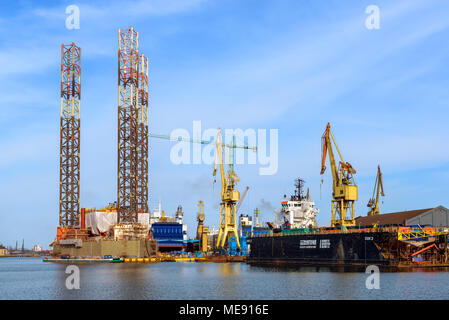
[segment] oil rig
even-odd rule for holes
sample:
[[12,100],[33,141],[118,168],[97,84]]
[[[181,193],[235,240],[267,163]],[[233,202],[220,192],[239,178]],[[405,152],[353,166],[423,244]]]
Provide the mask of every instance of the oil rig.
[[87,256],[102,256],[106,255],[121,256],[152,256],[156,250],[155,242],[148,237],[148,102],[149,91],[148,86],[148,58],[139,52],[139,35],[132,27],[118,31],[118,105],[117,200],[105,208],[98,210],[94,209],[80,208],[80,142],[81,86],[81,48],[73,43],[61,46],[61,108],[60,131],[60,178],[59,201],[59,223],[56,242],[52,243],[54,255]]

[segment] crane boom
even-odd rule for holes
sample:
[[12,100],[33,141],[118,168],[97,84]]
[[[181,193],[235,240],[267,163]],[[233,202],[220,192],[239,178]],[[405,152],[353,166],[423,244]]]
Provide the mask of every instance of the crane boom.
[[322,159],[321,170],[320,174],[323,175],[326,169],[325,162],[326,158],[326,154],[329,153],[329,162],[331,166],[331,171],[333,179],[334,187],[335,189],[335,184],[338,180],[338,170],[336,166],[335,161],[334,155],[331,144],[330,138],[329,138],[331,133],[330,128],[330,124],[328,123],[325,131],[322,137]]
[[[356,201],[358,197],[358,191],[353,176],[356,172],[350,163],[344,161],[330,129],[330,124],[328,123],[325,131],[322,137],[322,149],[321,170],[320,174],[324,174],[326,168],[325,163],[327,154],[329,154],[329,160],[333,181],[333,190],[332,194],[333,198],[332,203],[332,212],[331,225],[332,227],[341,226],[351,226],[355,225],[354,212],[354,201]],[[340,161],[337,169],[337,166],[332,148],[331,138],[333,142],[340,158]],[[349,208],[350,213],[350,217],[347,219],[347,212]]]
[[[201,140],[199,139],[186,138],[179,136],[175,137],[173,136],[160,134],[150,133],[147,135],[152,138],[165,139],[165,140],[176,141],[181,141],[193,143],[206,144],[212,144],[217,143],[214,141]],[[243,146],[232,144],[222,144],[225,146],[229,148],[236,148],[253,150],[255,152],[257,151],[257,147],[253,146],[249,146],[245,145]]]
[[[217,136],[216,142],[215,155],[214,167],[213,172],[213,176],[216,176],[217,168],[218,163],[220,166],[220,173],[222,186],[221,193],[222,199],[226,191],[227,187],[227,182],[224,169],[224,164],[223,166],[224,161],[223,156],[226,157],[224,146],[222,142],[221,131],[221,129],[219,129]],[[228,164],[229,166],[229,161]]]
[[246,196],[249,189],[248,185],[245,190],[238,203],[237,204],[236,209],[236,213],[237,213],[242,203]]

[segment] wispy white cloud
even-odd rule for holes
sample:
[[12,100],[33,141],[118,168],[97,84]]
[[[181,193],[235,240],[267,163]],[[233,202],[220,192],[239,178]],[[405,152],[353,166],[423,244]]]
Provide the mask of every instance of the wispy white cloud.
[[[110,21],[119,17],[125,17],[132,18],[146,16],[160,16],[169,15],[186,12],[196,8],[208,0],[173,0],[169,1],[159,0],[130,0],[125,3],[122,1],[99,1],[95,5],[89,2],[81,2],[76,4],[80,9],[80,15],[84,19],[97,19],[97,24],[103,19],[107,19]],[[55,8],[38,8],[33,10],[34,14],[43,18],[50,19],[64,19],[68,16],[65,12],[66,6],[59,6]]]
[[[385,86],[385,80],[392,86],[394,81],[398,84],[418,77],[427,71],[438,67],[434,60],[425,67],[421,65],[410,65],[406,73],[393,80],[388,78],[390,70],[384,65],[387,60],[397,59],[396,55],[403,53],[436,34],[448,29],[449,22],[442,14],[429,21],[426,17],[416,18],[415,13],[432,9],[430,4],[416,1],[403,2],[382,7],[382,25],[393,24],[393,30],[381,31],[382,38],[365,29],[363,22],[364,15],[352,16],[346,21],[339,21],[329,27],[320,29],[309,36],[303,36],[308,32],[307,27],[300,26],[289,33],[262,45],[253,47],[250,52],[245,52],[246,58],[236,57],[218,61],[214,65],[210,63],[196,65],[186,72],[193,74],[189,78],[190,86],[185,87],[182,83],[186,80],[182,76],[177,79],[173,79],[172,86],[177,88],[180,96],[184,95],[178,103],[186,104],[184,120],[192,111],[198,114],[213,113],[214,118],[237,126],[261,123],[285,116],[291,112],[298,114],[298,109],[307,114],[311,111],[328,109],[339,98],[364,86],[371,85],[376,81],[376,85]],[[192,86],[197,88],[197,94],[192,92]],[[211,97],[209,91],[220,96]],[[404,25],[404,20],[414,21]],[[190,105],[189,100],[195,103]]]

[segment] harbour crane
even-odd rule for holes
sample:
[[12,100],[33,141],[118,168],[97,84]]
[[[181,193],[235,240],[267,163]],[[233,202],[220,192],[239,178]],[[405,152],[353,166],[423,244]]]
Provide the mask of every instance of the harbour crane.
[[[326,168],[325,163],[327,152],[329,155],[329,160],[333,181],[333,193],[331,226],[335,227],[355,226],[354,211],[354,203],[358,198],[358,189],[353,176],[356,172],[349,162],[344,162],[342,157],[330,128],[330,123],[328,123],[325,131],[322,137],[322,150],[321,175],[325,173]],[[339,155],[340,160],[337,168],[331,144],[331,138]],[[348,211],[349,209],[349,217],[347,217]]]
[[370,216],[379,215],[380,211],[379,210],[379,204],[380,194],[383,198],[385,196],[384,192],[383,185],[382,173],[379,164],[378,166],[378,170],[375,182],[374,190],[373,191],[373,195],[369,200],[368,204],[367,205],[370,209],[369,213],[368,211],[368,216]]
[[[236,216],[237,210],[237,202],[241,203],[240,193],[237,188],[237,182],[240,180],[234,170],[234,161],[227,161],[228,169],[227,175],[226,176],[224,166],[226,158],[225,146],[223,142],[222,143],[221,129],[218,129],[215,152],[215,160],[213,174],[215,178],[217,171],[217,166],[220,165],[220,174],[222,187],[221,190],[220,217],[220,225],[217,243],[217,249],[225,249],[226,241],[229,241],[230,237],[235,237],[238,251],[240,248],[240,243],[237,228]],[[250,148],[254,151],[258,150],[255,148]],[[245,197],[248,187],[244,194]],[[232,144],[235,145],[235,140]]]

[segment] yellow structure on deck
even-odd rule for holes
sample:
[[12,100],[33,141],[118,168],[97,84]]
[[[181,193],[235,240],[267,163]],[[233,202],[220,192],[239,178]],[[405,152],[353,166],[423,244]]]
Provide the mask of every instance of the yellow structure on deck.
[[204,211],[204,202],[200,200],[199,202],[198,200],[198,209],[197,220],[198,222],[196,239],[199,240],[199,250],[203,252],[207,252],[209,250],[208,249],[209,228],[205,226],[204,225],[205,216]]
[[[449,230],[435,230],[435,228],[430,227],[424,227],[426,228],[422,228],[419,230],[398,230],[398,240],[405,241],[409,241],[418,240],[424,238],[434,237],[442,235],[446,235],[446,237],[449,233]],[[408,228],[404,228],[402,229],[406,229]]]
[[200,251],[204,252],[208,252],[209,250],[209,227],[203,226],[203,228],[200,239],[199,240],[200,247]]
[[[372,198],[370,198],[369,203],[368,201],[367,207],[371,208],[369,212],[368,211],[368,216],[379,215],[380,212],[379,207],[379,196],[385,196],[383,186],[383,182],[382,175],[379,164],[378,166],[378,170],[377,174]],[[373,195],[376,193],[376,196]],[[376,190],[377,187],[377,192]]]
[[[358,198],[358,189],[355,183],[353,176],[356,172],[350,163],[344,161],[339,150],[332,133],[330,129],[330,124],[328,123],[325,131],[322,137],[322,150],[321,173],[323,175],[326,169],[325,162],[327,153],[329,153],[329,159],[333,180],[333,193],[331,227],[339,227],[353,226],[355,225],[354,212],[354,203]],[[330,138],[331,138],[340,157],[340,161],[337,168],[333,152]],[[350,218],[346,217],[349,209]]]

